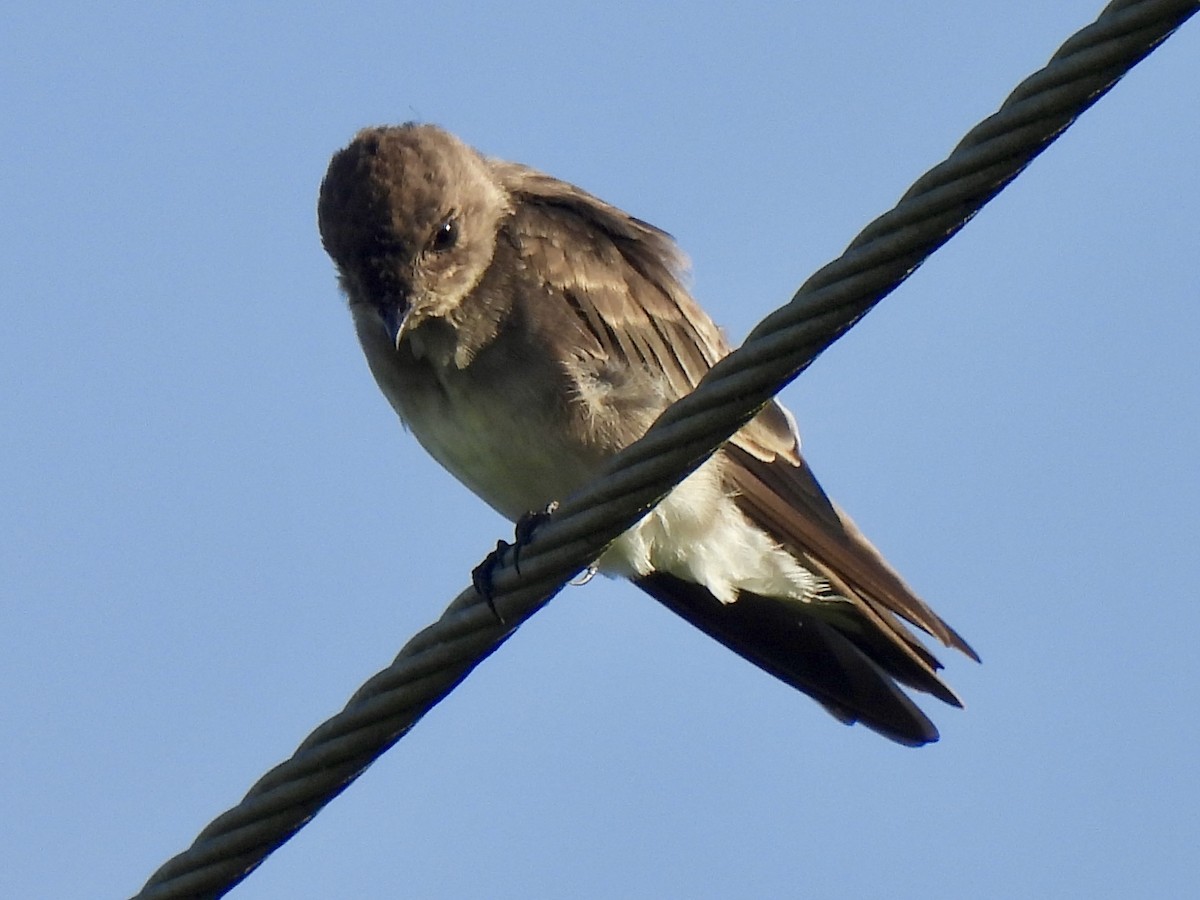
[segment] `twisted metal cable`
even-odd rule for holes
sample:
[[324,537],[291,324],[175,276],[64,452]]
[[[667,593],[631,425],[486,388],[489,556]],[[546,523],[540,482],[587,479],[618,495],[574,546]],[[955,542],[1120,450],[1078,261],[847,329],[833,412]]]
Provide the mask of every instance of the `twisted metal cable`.
[[644,437],[613,459],[602,476],[569,498],[520,550],[520,573],[508,558],[493,574],[495,616],[472,587],[456,597],[438,622],[412,637],[392,664],[365,683],[341,711],[308,736],[292,757],[263,776],[237,806],[215,819],[186,851],[166,862],[148,881],[137,898],[220,897],[229,891],[366,769],[558,591],[732,435],[781,389],[960,229],[1084,111],[1200,8],[1193,0],[1115,0],[1092,23],[1067,41],[1044,68],[1021,83],[996,113],[972,129],[946,160],[920,178],[893,209],[867,226],[840,257],[807,279],[788,304],[764,318],[739,349],[715,365],[695,391],[668,408]]

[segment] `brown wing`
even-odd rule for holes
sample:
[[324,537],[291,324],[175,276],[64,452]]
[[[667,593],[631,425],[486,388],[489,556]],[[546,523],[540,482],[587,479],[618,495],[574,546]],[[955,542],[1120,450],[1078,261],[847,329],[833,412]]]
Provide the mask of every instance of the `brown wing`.
[[[687,262],[669,235],[576,187],[519,164],[491,161],[493,171],[517,201],[511,234],[524,258],[536,261],[537,274],[562,296],[578,321],[591,354],[621,366],[652,371],[665,379],[667,404],[691,391],[714,363],[731,351],[724,335],[681,285]],[[789,415],[773,402],[739,432],[736,440],[757,458],[770,461],[780,456],[798,461],[796,436]]]
[[737,501],[749,517],[829,580],[839,594],[857,601],[866,617],[885,623],[889,630],[910,640],[897,615],[978,661],[976,651],[911,590],[847,515],[827,498],[806,463],[765,463],[733,446],[728,451],[727,475],[737,492]]
[[733,446],[727,449],[727,474],[742,512],[798,557],[805,567],[827,578],[831,588],[829,601],[812,603],[813,612],[837,627],[889,673],[902,682],[958,706],[961,702],[936,674],[941,665],[904,625],[903,619],[978,661],[979,657],[966,641],[913,592],[863,535],[848,516],[827,499],[806,464],[765,463]]
[[[774,402],[734,436],[724,452],[725,474],[743,512],[831,585],[828,596],[803,604],[743,593],[735,604],[721,604],[704,588],[661,573],[639,580],[639,586],[701,629],[772,674],[817,699],[843,721],[860,721],[900,743],[919,744],[936,739],[936,728],[895,685],[897,681],[961,706],[955,694],[935,673],[942,666],[903,625],[902,618],[977,659],[968,645],[909,589],[848,518],[830,502],[799,453],[799,442],[790,415]],[[575,327],[572,337],[592,358],[612,361],[617,368],[651,371],[667,384],[664,404],[692,390],[708,369],[731,349],[717,327],[682,287],[683,258],[668,235],[573,186],[516,164],[492,162],[493,170],[517,201],[508,237],[550,290],[561,298]],[[627,434],[625,444],[641,435]]]

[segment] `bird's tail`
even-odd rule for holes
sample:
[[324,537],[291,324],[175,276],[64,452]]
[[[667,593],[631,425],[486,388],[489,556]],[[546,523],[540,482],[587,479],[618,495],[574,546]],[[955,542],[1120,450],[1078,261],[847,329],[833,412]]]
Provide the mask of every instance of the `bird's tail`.
[[[847,724],[858,722],[900,744],[915,747],[938,740],[939,734],[934,724],[899,687],[897,680],[913,683],[905,671],[895,671],[896,661],[878,653],[827,619],[820,618],[804,604],[742,592],[735,603],[721,603],[704,587],[665,573],[654,573],[636,580],[636,584],[675,613],[757,666],[820,702],[834,716]],[[957,705],[957,698],[947,690],[948,695],[935,691],[944,700]]]

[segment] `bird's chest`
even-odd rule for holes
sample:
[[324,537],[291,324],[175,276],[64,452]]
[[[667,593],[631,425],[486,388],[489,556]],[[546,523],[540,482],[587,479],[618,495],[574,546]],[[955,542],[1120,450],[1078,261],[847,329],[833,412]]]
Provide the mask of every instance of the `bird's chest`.
[[425,352],[420,343],[397,354],[398,365],[384,372],[374,371],[380,387],[419,442],[440,464],[498,512],[514,520],[570,493],[593,475],[598,459],[572,436],[570,407],[572,400],[564,378],[547,359],[528,354],[522,347],[488,347],[463,367],[437,352]]

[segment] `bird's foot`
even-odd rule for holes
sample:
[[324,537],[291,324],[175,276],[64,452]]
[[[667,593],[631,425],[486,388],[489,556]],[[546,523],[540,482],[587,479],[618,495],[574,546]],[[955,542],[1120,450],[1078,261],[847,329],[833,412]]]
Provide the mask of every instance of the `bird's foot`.
[[527,512],[520,517],[515,526],[515,536],[513,544],[503,540],[498,541],[496,547],[472,572],[472,582],[476,591],[485,601],[492,612],[500,623],[504,625],[504,620],[497,610],[494,600],[493,574],[498,566],[502,565],[506,553],[511,549],[514,569],[520,574],[520,550],[533,536],[537,528],[549,519],[558,506],[557,501],[551,501],[544,510]]
[[519,563],[521,547],[529,542],[538,528],[546,522],[558,508],[559,504],[557,501],[551,501],[543,510],[526,512],[516,522],[514,531],[515,537],[513,548],[513,564],[516,571],[520,574],[520,567]]
[[582,586],[587,584],[594,578],[598,571],[598,565],[594,563],[590,565],[568,583],[570,586]]
[[501,539],[497,544],[495,549],[488,554],[483,561],[472,570],[472,583],[478,595],[484,600],[499,623],[505,624],[503,617],[499,614],[494,601],[493,575],[496,568],[502,564],[505,553],[513,546],[507,542]]

